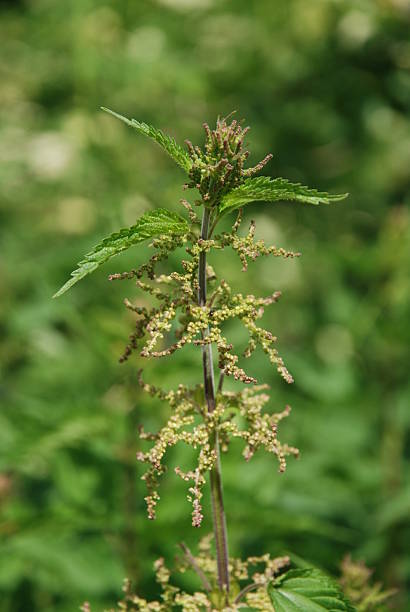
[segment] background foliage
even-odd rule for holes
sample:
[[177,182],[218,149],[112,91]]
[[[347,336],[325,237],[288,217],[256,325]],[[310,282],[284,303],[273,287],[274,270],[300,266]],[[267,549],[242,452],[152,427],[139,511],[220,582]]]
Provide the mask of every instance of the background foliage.
[[[300,261],[258,261],[245,276],[230,258],[214,262],[245,291],[264,294],[269,290],[284,290],[283,299],[265,315],[296,383],[288,389],[261,355],[253,365],[260,380],[271,383],[274,408],[293,405],[292,415],[280,436],[300,448],[303,456],[280,477],[269,457],[257,456],[246,466],[236,446],[223,462],[232,554],[243,555],[291,550],[334,573],[347,550],[376,568],[377,577],[402,590],[393,609],[406,610],[405,584],[410,574],[409,548],[410,474],[408,468],[410,307],[410,181],[410,41],[410,8],[407,0],[219,0],[104,0],[17,0],[1,3],[0,40],[0,332],[1,336],[0,423],[0,611],[72,611],[87,597],[98,610],[116,601],[124,574],[138,581],[142,593],[153,594],[152,561],[161,554],[170,562],[182,537],[194,548],[199,533],[191,528],[184,486],[172,474],[165,480],[156,524],[146,520],[140,467],[135,462],[137,423],[156,428],[162,422],[167,407],[142,397],[135,382],[136,363],[117,365],[133,321],[120,302],[137,294],[132,283],[108,284],[106,274],[133,267],[147,256],[143,246],[110,263],[58,301],[50,300],[81,256],[103,236],[130,223],[147,210],[161,205],[178,211],[183,176],[159,149],[98,109],[101,104],[170,132],[178,141],[202,139],[201,124],[234,109],[253,127],[249,139],[254,161],[273,151],[270,173],[326,190],[352,193],[350,200],[327,207],[303,207],[295,204],[255,205],[245,213],[256,220],[258,233],[267,240],[304,253]],[[172,388],[180,380],[196,382],[200,375],[198,351],[186,352],[170,360],[147,365],[146,378]],[[202,534],[211,529],[209,512]]]

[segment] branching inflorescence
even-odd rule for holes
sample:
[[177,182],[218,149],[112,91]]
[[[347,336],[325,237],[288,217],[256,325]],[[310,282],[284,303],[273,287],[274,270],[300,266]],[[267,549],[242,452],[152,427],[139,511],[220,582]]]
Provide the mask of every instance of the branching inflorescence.
[[[274,586],[267,588],[268,583],[290,560],[286,558],[272,559],[267,555],[244,562],[229,559],[219,450],[227,451],[232,439],[241,439],[244,445],[243,456],[248,462],[260,448],[275,455],[282,473],[285,469],[288,455],[298,456],[298,449],[278,441],[278,424],[291,412],[288,405],[282,411],[265,410],[269,398],[266,385],[259,384],[254,375],[245,371],[243,363],[259,346],[286,383],[293,383],[293,378],[276,348],[277,337],[259,324],[265,308],[277,302],[281,295],[279,291],[265,297],[238,293],[207,264],[208,253],[231,249],[238,257],[244,272],[258,257],[298,258],[299,253],[268,245],[256,236],[255,222],[251,222],[248,231],[241,232],[242,208],[253,201],[296,201],[312,204],[328,203],[343,199],[347,194],[334,196],[290,182],[283,178],[255,177],[272,158],[270,154],[253,167],[245,168],[248,155],[244,140],[249,129],[236,120],[218,119],[214,130],[204,123],[205,144],[202,149],[186,140],[187,151],[160,130],[107,111],[154,141],[188,174],[184,189],[196,189],[200,197],[191,203],[186,199],[181,200],[186,217],[165,209],[157,209],[146,213],[132,226],[109,236],[84,257],[71,277],[56,295],[60,295],[111,257],[144,240],[151,239],[154,253],[146,264],[127,272],[111,275],[109,280],[134,279],[138,288],[148,295],[150,307],[138,305],[127,299],[124,305],[135,314],[135,326],[120,361],[128,360],[136,350],[142,358],[166,358],[189,344],[202,350],[203,383],[191,388],[181,384],[174,390],[166,391],[150,384],[139,373],[139,383],[147,393],[167,402],[170,407],[170,418],[156,434],[140,429],[140,439],[153,445],[147,450],[138,452],[136,457],[148,467],[143,477],[148,490],[146,500],[149,518],[154,519],[159,498],[158,481],[167,468],[164,462],[166,451],[181,441],[196,450],[197,460],[190,470],[175,469],[176,474],[189,484],[188,498],[192,505],[192,526],[200,527],[203,517],[203,488],[209,476],[212,502],[216,558],[212,557],[204,544],[199,556],[195,558],[186,549],[184,558],[202,580],[204,592],[187,595],[169,583],[169,573],[161,560],[156,563],[157,577],[163,589],[162,602],[148,602],[132,594],[127,583],[125,598],[119,608],[125,610],[170,610],[175,608],[187,611],[237,610],[245,600],[254,609],[269,610],[277,594]],[[241,356],[227,336],[227,322],[239,321],[248,332],[248,343]],[[220,218],[236,210],[237,218],[228,232],[215,233]],[[264,563],[265,571],[253,574],[252,582],[237,592],[232,586],[250,578],[249,567],[253,563]],[[170,271],[162,264],[179,249],[185,249],[178,269]],[[222,386],[226,376],[245,384],[239,391],[225,391]],[[213,348],[216,349],[219,383],[215,389]],[[335,592],[333,586],[322,580],[329,601]],[[293,587],[293,575],[288,571],[286,585]],[[202,210],[201,221],[195,211],[199,206]],[[317,574],[304,578],[317,581]],[[343,604],[338,610],[348,610]]]
[[[125,361],[136,348],[142,357],[165,357],[190,344],[200,346],[215,344],[218,352],[218,365],[222,376],[230,376],[246,384],[257,384],[257,380],[238,365],[239,356],[223,332],[223,324],[230,319],[240,320],[249,333],[249,342],[243,354],[248,359],[257,346],[261,347],[286,382],[291,383],[293,379],[274,346],[277,339],[271,332],[257,325],[264,312],[265,307],[276,302],[280,296],[280,291],[263,298],[233,292],[226,280],[218,280],[212,268],[207,268],[208,284],[216,286],[206,304],[198,305],[198,274],[200,255],[214,249],[220,250],[231,247],[240,255],[242,261],[268,255],[289,257],[299,255],[274,247],[267,247],[263,240],[254,240],[255,226],[252,222],[248,235],[238,236],[241,217],[240,213],[231,233],[223,233],[207,241],[196,236],[194,227],[183,237],[154,241],[157,252],[148,263],[130,273],[113,275],[109,278],[136,278],[137,287],[155,298],[158,304],[149,310],[145,307],[134,306],[128,299],[124,304],[136,314],[136,327],[120,360]],[[203,387],[191,389],[181,386],[175,391],[166,392],[145,383],[140,379],[140,384],[145,391],[168,402],[171,408],[171,416],[167,424],[155,435],[142,432],[141,438],[155,441],[150,451],[138,453],[138,459],[150,466],[143,478],[148,488],[147,504],[149,518],[155,518],[155,507],[159,497],[157,488],[158,478],[166,471],[163,461],[166,450],[179,442],[183,442],[199,450],[197,465],[187,473],[177,468],[176,473],[185,480],[191,482],[189,497],[193,505],[192,524],[198,528],[203,518],[201,500],[207,473],[215,466],[216,454],[212,442],[215,432],[219,435],[224,451],[232,438],[241,438],[246,444],[243,455],[248,461],[260,447],[277,456],[281,473],[286,469],[286,456],[290,454],[297,456],[298,452],[295,448],[280,443],[277,436],[277,423],[291,411],[289,407],[279,414],[261,413],[269,398],[264,391],[266,387],[257,386],[234,393],[220,391],[216,398],[216,408],[211,414],[203,401]],[[164,260],[170,252],[187,243],[186,252],[189,258],[181,262],[183,271],[167,274],[156,274],[156,265]],[[164,340],[172,334],[176,340],[164,347]]]
[[[245,561],[235,558],[229,559],[229,567],[235,589],[235,596],[229,606],[224,605],[215,584],[216,562],[211,550],[211,537],[207,536],[201,539],[198,553],[195,557],[183,542],[180,546],[183,553],[176,563],[178,573],[182,574],[189,570],[195,571],[200,579],[204,590],[189,594],[183,591],[171,583],[171,573],[165,565],[163,558],[158,559],[154,565],[156,580],[161,589],[161,602],[156,601],[150,602],[136,595],[129,580],[124,581],[123,589],[124,595],[123,599],[119,604],[119,610],[130,612],[169,612],[174,609],[183,612],[215,612],[222,609],[226,612],[233,612],[248,609],[267,611],[272,609],[266,588],[270,581],[291,563],[288,556],[273,558],[268,554],[250,557]],[[85,604],[82,608],[83,612],[90,612],[89,604]]]

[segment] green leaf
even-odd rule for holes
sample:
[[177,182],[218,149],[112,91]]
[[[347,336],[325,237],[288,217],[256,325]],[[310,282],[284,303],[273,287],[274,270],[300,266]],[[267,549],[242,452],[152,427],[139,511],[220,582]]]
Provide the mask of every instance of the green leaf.
[[140,133],[150,138],[159,144],[180,167],[187,172],[191,169],[192,163],[187,151],[177,144],[173,138],[152,126],[134,119],[129,119],[105,107],[101,107],[102,110],[114,116],[135,129]]
[[112,257],[136,244],[137,244],[149,238],[165,234],[182,235],[187,232],[189,227],[186,221],[177,214],[168,210],[160,208],[146,213],[131,227],[122,229],[118,232],[112,234],[103,240],[89,253],[78,264],[78,268],[71,273],[71,277],[53,297],[59,297],[80,280],[97,269],[101,265]]
[[222,199],[219,207],[219,211],[224,214],[232,211],[254,201],[297,201],[314,205],[323,204],[327,204],[345,199],[349,194],[344,194],[332,195],[325,192],[320,192],[297,183],[292,183],[286,179],[282,178],[271,179],[270,177],[247,178],[244,183],[226,194]]
[[339,585],[330,578],[324,573],[317,569],[311,569],[291,570],[270,583],[268,586],[268,592],[276,612],[355,612],[355,608],[351,605],[344,595]]
[[292,567],[295,567],[297,569],[315,569],[314,565],[312,563],[290,551],[285,551],[284,553],[283,551],[283,556],[289,556],[289,557],[291,561]]

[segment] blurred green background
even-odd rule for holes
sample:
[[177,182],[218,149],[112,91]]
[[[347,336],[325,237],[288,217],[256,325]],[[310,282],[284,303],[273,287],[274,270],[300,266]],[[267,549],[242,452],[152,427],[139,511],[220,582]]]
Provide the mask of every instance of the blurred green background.
[[[122,305],[122,298],[138,299],[133,282],[107,283],[107,274],[132,268],[148,255],[144,246],[114,260],[59,300],[51,299],[81,256],[104,235],[133,222],[142,212],[160,205],[178,210],[184,176],[157,147],[99,110],[101,105],[158,126],[180,141],[202,142],[202,123],[234,110],[252,126],[248,141],[256,162],[269,151],[275,154],[267,172],[334,192],[350,191],[349,200],[330,207],[311,207],[292,204],[254,205],[245,215],[256,220],[258,235],[275,244],[303,252],[300,261],[257,261],[244,275],[237,260],[215,258],[213,265],[241,291],[261,294],[280,289],[284,297],[265,316],[266,324],[279,338],[278,347],[297,382],[290,389],[258,353],[252,366],[259,379],[272,385],[272,407],[279,410],[289,401],[294,411],[280,431],[281,439],[301,448],[301,461],[290,461],[285,475],[278,476],[276,463],[262,453],[245,465],[239,444],[222,460],[232,555],[293,551],[335,574],[347,551],[374,567],[377,578],[402,590],[392,609],[407,610],[405,585],[410,576],[410,484],[408,439],[410,387],[410,214],[410,6],[408,0],[132,0],[2,1],[0,26],[0,356],[0,611],[74,611],[87,598],[99,611],[117,601],[124,575],[136,580],[143,595],[156,594],[151,562],[162,554],[170,565],[181,538],[194,548],[199,535],[210,531],[210,511],[200,533],[192,529],[185,485],[170,473],[164,478],[157,522],[146,520],[141,467],[135,462],[138,423],[156,429],[164,422],[168,408],[140,395],[135,376],[140,358],[120,367],[117,360],[132,328],[132,318]],[[187,351],[171,359],[147,364],[146,379],[172,389],[180,382],[201,380],[199,354]],[[187,460],[182,448],[170,456],[170,465]]]

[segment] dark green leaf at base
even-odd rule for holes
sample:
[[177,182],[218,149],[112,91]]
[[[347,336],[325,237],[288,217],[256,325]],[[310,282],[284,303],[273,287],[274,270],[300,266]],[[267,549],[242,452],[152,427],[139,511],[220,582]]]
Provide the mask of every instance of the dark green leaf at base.
[[268,587],[268,592],[276,612],[355,612],[355,609],[347,600],[338,584],[321,571],[313,569],[291,570],[270,583]]

